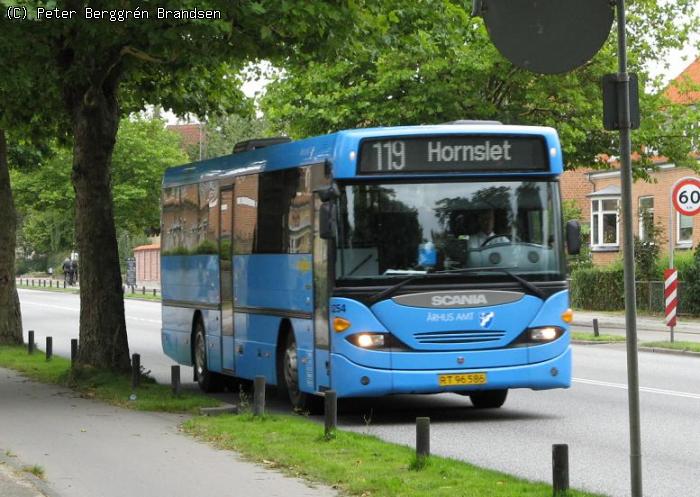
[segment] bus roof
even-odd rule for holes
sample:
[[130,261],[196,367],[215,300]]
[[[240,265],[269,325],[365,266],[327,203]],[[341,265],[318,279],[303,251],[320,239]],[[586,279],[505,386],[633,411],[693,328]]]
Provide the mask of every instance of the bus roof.
[[[291,168],[327,162],[331,165],[334,178],[345,179],[361,177],[357,172],[357,159],[360,143],[363,139],[393,138],[427,136],[474,135],[498,135],[539,137],[544,140],[549,159],[549,170],[526,172],[530,176],[557,176],[563,171],[562,153],[557,133],[553,128],[548,127],[484,124],[446,124],[436,125],[368,128],[339,131],[334,133],[224,156],[170,168],[166,170],[163,181],[163,187],[201,182],[257,172]],[[455,177],[494,176],[494,171],[452,173],[438,172],[430,175],[401,174],[400,177]],[[372,174],[371,179],[394,178],[398,176],[395,172],[389,175]],[[499,171],[498,176],[509,174]]]

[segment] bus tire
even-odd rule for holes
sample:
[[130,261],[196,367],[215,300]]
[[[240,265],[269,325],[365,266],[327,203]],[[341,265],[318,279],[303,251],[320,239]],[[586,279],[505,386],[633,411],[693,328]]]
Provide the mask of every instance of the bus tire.
[[301,391],[299,385],[299,375],[297,359],[297,348],[293,330],[286,334],[286,341],[282,359],[282,370],[284,382],[284,387],[294,410],[298,412],[316,414],[322,410],[322,401],[320,397]]
[[196,379],[201,390],[207,393],[218,392],[222,390],[223,384],[222,377],[216,373],[209,371],[207,365],[206,339],[205,334],[205,329],[201,319],[197,319],[195,325],[193,345],[193,360]]
[[473,392],[468,394],[473,405],[476,409],[499,408],[505,403],[509,389],[503,389],[501,390],[489,390]]

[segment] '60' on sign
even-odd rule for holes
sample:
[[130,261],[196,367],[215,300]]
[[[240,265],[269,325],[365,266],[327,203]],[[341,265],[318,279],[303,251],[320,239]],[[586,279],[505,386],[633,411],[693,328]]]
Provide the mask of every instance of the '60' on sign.
[[690,216],[696,215],[700,210],[700,179],[692,177],[681,178],[674,186],[672,193],[672,200],[676,210],[683,215]]

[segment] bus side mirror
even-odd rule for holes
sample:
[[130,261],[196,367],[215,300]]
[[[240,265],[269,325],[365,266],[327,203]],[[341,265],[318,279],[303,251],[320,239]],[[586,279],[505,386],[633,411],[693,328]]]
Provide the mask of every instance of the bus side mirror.
[[336,228],[336,217],[335,213],[336,209],[336,204],[332,201],[326,201],[321,204],[319,212],[319,232],[320,238],[328,240],[335,238]]
[[580,253],[581,245],[581,230],[579,222],[574,220],[569,220],[566,225],[566,235],[567,253],[570,255],[577,255]]

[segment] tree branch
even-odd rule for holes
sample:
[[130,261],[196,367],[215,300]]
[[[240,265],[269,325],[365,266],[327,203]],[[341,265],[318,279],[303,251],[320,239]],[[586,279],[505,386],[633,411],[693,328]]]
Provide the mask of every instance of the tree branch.
[[164,60],[154,57],[143,51],[135,48],[131,46],[127,45],[122,48],[120,52],[120,56],[129,55],[134,57],[137,59],[148,62],[161,64],[165,62]]

